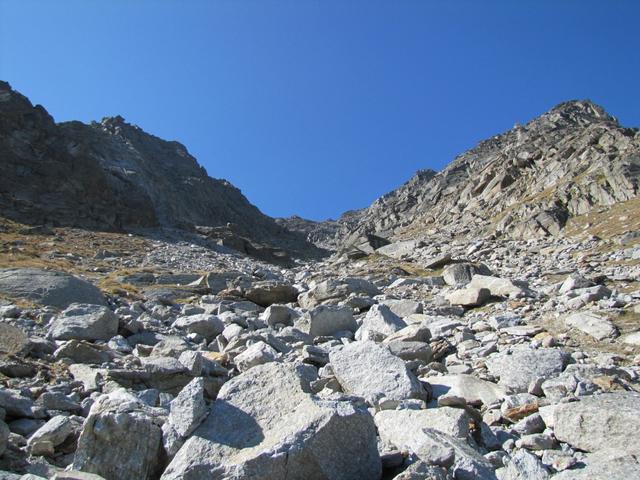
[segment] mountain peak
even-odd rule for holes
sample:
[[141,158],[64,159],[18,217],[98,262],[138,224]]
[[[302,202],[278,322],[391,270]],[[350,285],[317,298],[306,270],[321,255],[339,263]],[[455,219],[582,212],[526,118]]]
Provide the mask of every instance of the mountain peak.
[[609,122],[618,123],[616,118],[608,114],[603,107],[594,103],[590,99],[576,100],[563,102],[557,105],[541,117],[542,119],[555,121],[553,122],[564,121],[574,123],[584,124],[588,122]]

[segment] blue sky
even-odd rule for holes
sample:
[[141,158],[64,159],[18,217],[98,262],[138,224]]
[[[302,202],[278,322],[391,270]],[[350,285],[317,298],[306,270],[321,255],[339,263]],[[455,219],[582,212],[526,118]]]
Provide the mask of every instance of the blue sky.
[[439,169],[481,140],[537,116],[563,100],[586,97],[602,105],[626,126],[640,126],[640,2],[633,0],[503,0],[432,1],[422,0],[106,0],[0,0],[0,78],[48,109],[57,121],[78,119],[86,122],[117,114],[162,138],[181,141],[214,178],[227,178],[264,212],[275,217],[295,214],[314,219],[334,218],[347,209],[365,207],[379,196],[401,184],[420,168]]

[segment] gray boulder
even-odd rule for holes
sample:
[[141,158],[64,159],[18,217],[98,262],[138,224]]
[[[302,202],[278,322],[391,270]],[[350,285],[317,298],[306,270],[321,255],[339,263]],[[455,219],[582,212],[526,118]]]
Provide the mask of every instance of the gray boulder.
[[570,358],[568,354],[562,350],[550,348],[531,349],[527,348],[517,348],[510,352],[503,352],[491,355],[487,360],[487,366],[491,374],[500,378],[499,384],[515,393],[522,392],[527,392],[529,385],[534,381],[554,377],[561,373],[567,365]]
[[640,477],[640,453],[636,447],[629,452],[615,449],[615,448],[603,450],[586,456],[582,461],[585,465],[583,468],[577,468],[561,472],[552,477],[555,480],[593,480],[597,479],[618,480],[638,480]]
[[34,433],[28,440],[27,445],[29,450],[32,455],[53,455],[55,447],[63,443],[74,431],[74,424],[71,417],[56,415]]
[[345,306],[332,306],[322,305],[315,308],[309,312],[309,334],[313,336],[330,336],[341,331],[348,331],[355,332],[358,326],[353,316],[352,309]]
[[560,404],[553,411],[554,434],[559,441],[565,442],[578,449],[592,452],[609,448],[625,451],[631,446],[630,439],[634,439],[640,428],[640,394],[623,392],[625,393],[609,393],[584,397],[578,402]]
[[298,312],[284,305],[272,304],[262,313],[260,318],[268,325],[272,327],[279,324],[290,326],[293,324],[293,320],[299,316]]
[[565,324],[569,327],[575,328],[592,337],[598,340],[602,340],[615,337],[619,334],[612,322],[592,312],[577,312],[570,315],[565,319]]
[[190,333],[195,333],[204,337],[209,341],[213,339],[223,331],[225,327],[224,323],[216,315],[201,314],[182,316],[177,318],[172,326]]
[[503,278],[487,275],[480,275],[476,274],[473,277],[468,287],[479,288],[485,288],[489,290],[492,296],[501,297],[517,298],[529,296],[533,296],[525,282],[518,282]]
[[545,480],[550,477],[549,473],[540,460],[534,455],[524,450],[519,450],[510,459],[500,477],[501,480]]
[[358,294],[372,297],[381,293],[379,289],[371,282],[362,278],[349,277],[338,280],[334,279],[325,280],[314,285],[310,290],[299,295],[298,302],[302,308],[311,309],[320,304],[336,304],[341,300],[346,298],[351,294]]
[[443,278],[446,284],[453,286],[464,286],[471,282],[472,279],[475,274],[486,275],[491,275],[489,268],[482,264],[471,263],[467,262],[460,263],[456,263],[448,265],[444,268],[443,274]]
[[266,281],[264,282],[258,282],[254,284],[244,293],[244,297],[258,305],[263,307],[267,307],[273,304],[284,304],[296,301],[299,293],[297,289],[291,285],[279,282]]
[[72,304],[54,319],[49,328],[49,337],[56,340],[108,340],[117,335],[119,322],[117,316],[110,310],[106,307],[98,305],[88,304]]
[[246,371],[253,367],[277,360],[279,355],[275,349],[268,344],[262,341],[254,343],[241,353],[235,357],[234,361],[239,371]]
[[375,424],[368,411],[345,402],[319,401],[308,393],[308,381],[300,374],[304,371],[289,364],[271,363],[256,367],[232,379],[223,386],[206,420],[183,445],[162,475],[162,480],[237,479],[287,478],[298,479],[378,479],[381,474],[381,464],[376,444]]
[[392,354],[406,361],[415,360],[420,360],[426,363],[430,363],[433,359],[433,353],[429,343],[413,341],[395,341],[391,342],[385,342]]
[[7,444],[10,433],[9,427],[7,425],[4,421],[0,419],[0,456],[2,456],[7,448]]
[[467,403],[473,405],[483,404],[490,405],[504,398],[506,393],[504,388],[491,382],[486,381],[467,374],[460,374],[456,375],[447,375],[427,377],[423,380],[431,385],[433,398],[436,399],[441,396],[448,395],[464,398]]
[[380,436],[382,441],[404,451],[412,453],[425,462],[442,466],[446,468],[453,468],[455,478],[465,480],[480,479],[492,480],[496,479],[491,463],[468,445],[465,440],[444,433],[436,429],[423,426],[418,427],[411,424],[404,425],[389,425],[390,428],[383,427],[380,431]]
[[390,300],[385,300],[381,303],[389,307],[392,312],[396,315],[402,318],[407,317],[412,314],[418,313],[419,314],[423,312],[423,307],[421,303],[410,299],[388,299]]
[[32,268],[17,268],[13,269],[0,269],[0,292],[10,297],[24,298],[45,305],[61,308],[65,308],[74,303],[105,305],[105,298],[97,287],[86,281],[63,272],[44,270]]
[[418,379],[407,368],[402,360],[391,353],[387,347],[371,341],[352,342],[341,348],[332,350],[329,357],[333,371],[344,392],[362,397],[371,405],[393,404],[408,399],[426,399],[427,395]]
[[455,437],[466,439],[469,434],[469,424],[471,420],[468,414],[462,409],[447,407],[415,410],[414,409],[388,410],[377,412],[374,418],[380,437],[384,440],[388,440],[399,448],[417,443],[423,434],[421,429],[432,428]]
[[365,340],[371,338],[371,336],[377,336],[386,337],[408,326],[404,320],[392,312],[387,305],[373,305],[364,318],[360,327],[356,333],[356,338]]
[[204,397],[204,380],[201,378],[196,378],[184,387],[175,399],[171,401],[168,421],[176,432],[183,437],[187,436],[199,425],[206,415],[207,411],[207,406]]
[[453,291],[447,294],[445,297],[451,305],[458,305],[464,307],[475,307],[483,305],[491,296],[490,290],[486,288],[470,287]]
[[146,406],[134,396],[121,389],[98,398],[91,408],[90,412],[84,423],[75,454],[72,468],[85,472],[98,474],[108,479],[123,479],[127,478],[145,480],[155,478],[160,467],[162,431],[160,426],[165,419],[157,416],[154,410]]
[[35,406],[33,400],[23,395],[20,391],[6,388],[0,388],[0,408],[4,409],[7,415],[14,417],[41,418],[45,415]]

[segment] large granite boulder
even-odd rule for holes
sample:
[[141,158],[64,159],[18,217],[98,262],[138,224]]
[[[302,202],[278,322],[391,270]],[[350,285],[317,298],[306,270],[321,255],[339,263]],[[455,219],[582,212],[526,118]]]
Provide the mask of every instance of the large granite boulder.
[[640,394],[623,392],[624,393],[612,393],[583,397],[581,401],[561,404],[554,408],[553,414],[554,434],[558,440],[568,443],[575,448],[587,451],[596,451],[609,448],[624,451],[630,446],[630,439],[635,438],[640,428]]
[[505,387],[514,393],[527,392],[531,382],[553,377],[559,375],[567,365],[570,358],[568,354],[560,349],[546,348],[533,349],[527,348],[516,348],[512,350],[492,355],[487,359],[487,366],[490,373],[500,378],[499,384]]
[[381,464],[376,445],[376,434],[373,419],[367,410],[344,402],[318,400],[309,393],[308,378],[304,368],[282,363],[270,363],[255,367],[229,381],[222,387],[208,417],[176,454],[162,476],[163,480],[235,479],[289,478],[294,479],[378,479],[381,474]]
[[97,305],[85,304],[72,304],[58,316],[55,318],[50,326],[48,335],[55,340],[108,340],[117,335],[119,322],[117,316],[110,310],[106,307]]
[[320,305],[309,312],[309,334],[313,336],[329,336],[341,331],[348,331],[355,332],[358,326],[353,316],[353,310],[346,306],[338,306]]
[[108,479],[133,479],[148,480],[156,478],[162,467],[161,425],[165,420],[156,410],[143,404],[138,398],[122,388],[109,394],[99,397],[92,407],[82,429],[73,463],[73,468],[85,472],[98,474]]
[[362,324],[356,333],[356,339],[365,340],[377,336],[384,338],[406,327],[406,322],[392,311],[388,306],[381,304],[376,304],[370,308],[362,322]]
[[377,405],[395,403],[408,399],[426,399],[427,395],[419,380],[407,368],[403,360],[392,354],[387,346],[378,344],[372,341],[352,342],[341,348],[332,350],[329,357],[333,371],[344,392],[362,397],[371,405]]
[[44,270],[33,268],[0,269],[0,292],[10,297],[23,298],[41,304],[61,308],[66,308],[73,303],[104,305],[106,301],[100,290],[89,282],[63,272]]

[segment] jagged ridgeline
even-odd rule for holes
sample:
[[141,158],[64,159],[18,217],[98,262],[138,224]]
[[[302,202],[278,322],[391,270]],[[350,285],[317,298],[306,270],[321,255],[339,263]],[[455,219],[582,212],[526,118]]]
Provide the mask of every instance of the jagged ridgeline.
[[240,191],[227,181],[211,178],[184,146],[174,141],[166,141],[147,133],[118,116],[88,125],[77,121],[56,123],[41,105],[33,106],[27,98],[12,89],[8,83],[0,81],[0,208],[3,216],[30,224],[47,224],[109,230],[156,227],[169,227],[190,230],[202,225],[211,234],[211,227],[228,227],[229,231],[217,232],[237,247],[242,240],[230,238],[231,231],[239,236],[283,248],[300,256],[316,256],[321,252],[298,234],[291,233],[254,207]]
[[324,245],[352,244],[369,234],[390,238],[422,238],[437,232],[460,236],[480,236],[495,235],[521,239],[561,234],[569,218],[636,197],[638,193],[640,166],[640,135],[637,128],[624,128],[600,107],[588,101],[570,101],[561,104],[523,126],[517,125],[506,133],[492,137],[459,156],[439,173],[428,170],[420,171],[404,185],[380,198],[367,208],[352,212],[334,222],[302,223],[294,218],[280,220],[288,228],[306,232],[310,239]]

